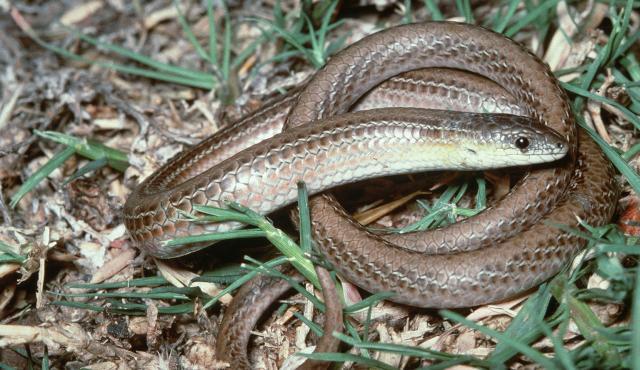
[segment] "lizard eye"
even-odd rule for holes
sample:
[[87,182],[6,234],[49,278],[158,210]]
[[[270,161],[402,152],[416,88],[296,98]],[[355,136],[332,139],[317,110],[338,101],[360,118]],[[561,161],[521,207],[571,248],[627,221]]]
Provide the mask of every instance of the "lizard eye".
[[523,136],[519,137],[515,140],[515,146],[520,149],[522,150],[527,149],[530,144],[529,140],[525,137],[521,137]]

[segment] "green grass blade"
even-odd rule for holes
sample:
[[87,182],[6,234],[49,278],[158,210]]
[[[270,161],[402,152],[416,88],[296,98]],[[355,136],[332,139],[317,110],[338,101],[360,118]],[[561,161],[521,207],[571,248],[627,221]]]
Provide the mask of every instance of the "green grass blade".
[[404,10],[402,18],[402,24],[408,24],[413,22],[412,4],[411,0],[404,0]]
[[302,353],[296,353],[297,356],[302,356],[311,359],[330,362],[352,362],[371,368],[375,369],[390,370],[397,370],[396,368],[386,364],[380,361],[352,354],[344,353],[312,353],[308,354]]
[[44,131],[34,130],[34,133],[39,136],[74,148],[75,151],[80,155],[93,160],[105,159],[109,165],[111,167],[123,173],[129,165],[127,155],[125,152],[109,147],[95,140],[89,139],[82,139],[54,131]]
[[164,285],[168,284],[168,282],[164,277],[156,276],[152,277],[141,278],[123,281],[119,282],[105,283],[96,284],[84,283],[72,283],[64,286],[68,288],[87,289],[95,290],[114,289],[133,287],[150,287]]
[[621,360],[620,355],[613,344],[608,341],[606,337],[602,335],[603,325],[595,314],[587,304],[568,294],[567,300],[571,314],[571,316],[579,330],[586,340],[590,341],[593,349],[608,363],[620,364]]
[[27,257],[19,254],[15,252],[13,248],[2,241],[0,241],[0,263],[17,263],[21,264],[27,260]]
[[189,78],[182,76],[135,67],[108,62],[96,61],[88,60],[84,59],[84,61],[93,64],[120,72],[153,79],[160,81],[174,83],[209,90],[215,86],[215,80],[210,76],[205,79],[199,79]]
[[287,282],[291,287],[310,301],[316,309],[317,309],[321,312],[325,312],[326,309],[324,303],[318,299],[315,295],[307,290],[300,284],[289,276],[276,269],[272,267],[266,266],[257,261],[249,256],[245,256],[245,259],[257,265],[256,266],[246,265],[245,268],[250,271],[253,271],[259,273],[265,273],[271,276],[276,277]]
[[507,25],[512,18],[516,11],[520,2],[519,0],[510,0],[509,3],[506,14],[502,15],[501,12],[496,12],[496,17],[494,21],[492,29],[498,33],[503,33]]
[[518,33],[521,29],[525,27],[531,23],[536,19],[553,8],[555,8],[559,0],[550,0],[552,1],[547,1],[542,4],[538,6],[533,10],[529,12],[512,26],[506,29],[504,33],[507,37],[512,37]]
[[67,185],[71,182],[91,172],[97,171],[102,168],[106,167],[108,163],[107,159],[103,157],[92,161],[88,163],[84,166],[79,169],[73,174],[64,181],[62,185]]
[[636,245],[627,245],[605,244],[600,244],[596,246],[596,250],[603,253],[621,253],[627,255],[640,255],[640,248]]
[[436,21],[441,21],[445,19],[444,16],[438,7],[435,0],[424,0],[425,7],[429,10],[429,14],[431,15],[431,20]]
[[618,152],[607,143],[596,133],[589,127],[585,125],[584,121],[579,117],[577,117],[578,122],[588,133],[600,147],[607,157],[626,179],[637,194],[640,194],[640,177],[636,171],[622,158]]
[[564,346],[563,342],[560,336],[555,335],[549,326],[543,321],[539,321],[539,325],[538,328],[544,333],[545,337],[551,340],[554,348],[555,356],[563,366],[563,369],[572,370],[576,370],[576,367],[568,351]]
[[255,219],[243,213],[230,209],[209,206],[197,205],[193,206],[194,211],[202,213],[208,215],[205,221],[210,222],[219,222],[236,221],[244,224],[256,226],[254,223]]
[[[508,327],[504,332],[505,336],[514,338],[528,344],[537,339],[541,334],[539,328],[539,324],[544,318],[552,297],[548,284],[545,284],[537,290],[537,292],[527,299],[519,313],[512,320]],[[488,359],[490,361],[494,363],[505,363],[519,352],[516,349],[506,343],[498,342],[495,349]]]
[[[259,273],[252,271],[239,278],[217,294],[217,295],[205,303],[203,307],[205,309],[212,307],[216,303],[218,302],[221,297],[232,292],[240,287]],[[282,264],[287,262],[287,257],[279,257],[264,263],[265,266],[274,267]]]
[[608,64],[612,64],[617,58],[625,50],[620,47],[623,42],[629,28],[629,23],[634,1],[632,0],[627,0],[625,6],[621,12],[622,14],[618,17],[614,23],[614,28],[611,32],[609,36],[610,40],[612,40],[611,45],[611,58]]
[[210,63],[212,63],[212,61],[207,53],[197,39],[180,8],[180,5],[177,0],[174,0],[173,3],[178,15],[177,19],[181,26],[185,35],[189,41],[193,46],[199,56]]
[[521,353],[527,356],[531,359],[536,362],[544,368],[548,370],[558,369],[555,363],[538,351],[527,344],[494,330],[475,323],[454,312],[453,311],[439,311],[442,316],[448,319],[462,324],[470,328],[477,330],[486,335],[496,339],[500,342],[512,347]]
[[10,207],[14,209],[17,204],[26,194],[32,190],[43,180],[57,168],[61,167],[63,163],[75,153],[75,149],[71,147],[67,147],[53,156],[44,166],[39,169],[25,181],[15,194],[11,198]]
[[33,32],[27,32],[28,36],[34,41],[42,47],[55,53],[72,60],[95,65],[120,72],[149,78],[161,81],[170,82],[195,87],[206,89],[211,89],[216,84],[211,75],[204,79],[194,78],[188,78],[184,76],[177,75],[170,73],[156,71],[104,61],[88,59],[46,42],[41,39]]
[[476,22],[475,21],[469,0],[456,0],[455,3],[459,14],[465,18],[465,22],[468,23],[473,24]]
[[212,270],[205,272],[198,277],[191,280],[191,282],[209,282],[219,284],[229,284],[246,274],[246,270],[244,269],[242,265],[234,263],[221,265],[216,267]]
[[229,14],[225,11],[224,19],[225,21],[225,27],[223,37],[223,57],[221,69],[221,73],[224,81],[229,81],[230,75],[230,69],[231,51],[232,47],[231,42],[231,23]]
[[[322,22],[320,26],[319,33],[318,43],[320,48],[324,48],[326,37],[330,29],[330,21],[338,3],[338,1],[333,1],[329,6],[327,10],[322,19]],[[327,55],[323,52],[323,65],[326,61]]]
[[311,330],[315,335],[319,337],[323,335],[323,330],[321,326],[310,320],[303,315],[297,312],[294,312],[293,315],[305,325],[311,329]]
[[49,293],[68,298],[107,298],[130,299],[152,299],[175,300],[191,300],[188,296],[181,294],[161,292],[156,293],[154,292],[107,292],[103,293],[96,292],[92,293]]
[[321,66],[324,64],[324,60],[322,50],[322,45],[320,45],[312,23],[310,19],[304,14],[304,19],[307,24],[311,46],[311,50],[309,54],[312,56],[312,64],[315,66]]
[[616,108],[622,112],[625,116],[636,128],[640,129],[640,118],[626,107],[614,100],[592,93],[587,90],[568,83],[561,83],[561,85],[564,89],[582,97],[608,104]]
[[254,55],[258,46],[262,44],[269,39],[269,34],[263,31],[263,34],[255,40],[250,43],[250,44],[234,57],[232,63],[231,61],[230,70],[237,70],[250,56]]
[[445,361],[462,357],[469,363],[476,366],[487,366],[489,363],[471,356],[451,354],[436,351],[425,348],[392,343],[382,343],[364,342],[352,337],[339,333],[334,333],[334,336],[351,346],[352,346],[361,350],[365,349],[382,352],[398,354],[409,357],[413,357],[438,361]]
[[631,364],[633,369],[640,369],[640,271],[636,267],[635,274],[635,288],[633,294],[631,312],[632,319],[631,328],[632,333],[631,334]]
[[217,44],[217,26],[215,23],[215,15],[213,9],[213,0],[207,0],[207,15],[209,30],[209,60],[212,65],[218,65]]
[[241,230],[236,230],[224,232],[210,233],[197,235],[193,235],[185,237],[180,237],[160,242],[161,247],[172,247],[190,244],[208,242],[213,242],[225,240],[253,238],[263,238],[267,236],[265,232],[259,229],[245,229]]
[[304,182],[299,182],[297,186],[298,186],[298,202],[299,218],[300,226],[299,224],[300,242],[300,247],[305,253],[309,253],[311,250],[311,231],[310,214],[308,206],[308,195],[306,187]]
[[[630,48],[637,43],[640,38],[640,30],[637,30],[625,40],[622,43],[619,47],[615,49],[611,60],[617,60],[622,57],[626,57],[625,54],[628,50]],[[633,54],[628,54],[628,56],[633,56]]]
[[486,180],[482,177],[477,177],[476,180],[477,186],[478,188],[476,196],[476,205],[475,210],[478,211],[484,210],[487,206],[487,193]]
[[286,256],[290,259],[291,264],[317,288],[321,289],[318,279],[315,272],[313,264],[304,255],[304,253],[296,243],[285,233],[281,230],[273,226],[270,221],[251,210],[241,205],[231,203],[231,207],[244,213],[255,220],[255,225],[266,233],[266,238]]
[[195,70],[193,70],[160,62],[154,59],[133,51],[117,45],[103,42],[97,39],[73,29],[67,28],[82,40],[92,45],[117,54],[142,64],[156,69],[161,72],[165,72],[190,79],[209,81],[212,85],[215,81],[211,75]]
[[106,309],[104,307],[92,304],[70,301],[52,301],[50,304],[58,306],[62,306],[67,307],[76,308],[98,312],[102,312]]
[[392,292],[380,292],[372,295],[360,301],[349,306],[344,308],[344,313],[355,313],[360,311],[366,308],[370,308],[377,303],[386,299],[393,297],[396,294]]

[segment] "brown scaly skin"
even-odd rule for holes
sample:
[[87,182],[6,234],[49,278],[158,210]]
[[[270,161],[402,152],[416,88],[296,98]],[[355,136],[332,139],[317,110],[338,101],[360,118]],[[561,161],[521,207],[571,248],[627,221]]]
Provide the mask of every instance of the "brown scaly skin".
[[[237,292],[228,308],[219,329],[216,345],[216,352],[218,360],[229,363],[229,369],[249,370],[252,368],[248,358],[247,347],[252,330],[265,311],[286,292],[291,288],[288,282],[284,280],[264,275],[259,275],[248,282]],[[315,352],[336,352],[340,343],[331,333],[342,331],[342,303],[330,274],[325,268],[316,266],[316,273],[321,286],[326,309],[322,336],[316,346]],[[298,369],[304,370],[323,369],[327,367],[327,363],[313,360],[306,360]],[[302,281],[302,276],[291,269],[284,271],[297,281]]]
[[[309,205],[313,216],[313,235],[319,244],[318,249],[343,277],[368,291],[388,291],[397,294],[389,300],[410,305],[451,308],[476,306],[508,298],[537,285],[553,276],[586,245],[587,241],[573,234],[560,230],[552,225],[565,225],[575,229],[580,228],[578,218],[589,225],[598,226],[605,224],[611,219],[619,195],[613,169],[597,145],[582,129],[579,133],[580,143],[579,165],[570,187],[569,195],[537,224],[512,238],[507,242],[490,247],[461,253],[433,255],[408,250],[392,244],[379,236],[369,233],[363,239],[360,225],[351,221],[338,227],[336,223],[344,214],[338,203],[330,196],[324,194],[322,201],[312,200]],[[597,178],[608,178],[604,182]],[[588,171],[591,176],[585,176]]]
[[[387,237],[395,246],[367,233],[348,220],[338,205],[327,198],[315,198],[311,203],[314,232],[321,250],[341,274],[368,290],[391,290],[397,293],[394,300],[420,306],[433,307],[470,306],[503,298],[533,286],[553,275],[583,246],[583,242],[542,220],[577,227],[576,215],[595,226],[608,222],[614,209],[618,193],[611,166],[594,143],[584,134],[578,135],[565,95],[545,65],[518,45],[502,36],[474,26],[450,23],[429,23],[396,27],[370,36],[340,52],[305,87],[289,119],[289,125],[293,126],[341,113],[379,82],[404,71],[430,67],[450,67],[471,71],[496,82],[513,98],[506,97],[509,106],[515,102],[524,114],[558,131],[570,143],[571,153],[556,169],[534,169],[499,203],[477,216],[443,229]],[[181,183],[224,159],[213,154],[209,148],[220,147],[227,141],[242,142],[241,132],[230,129],[185,152],[136,189],[125,207],[126,225],[136,242],[151,254],[169,258],[186,252],[162,249],[158,243],[168,235],[187,228],[187,224],[176,220],[176,209],[191,209],[192,204],[202,200],[197,189],[207,186],[196,181]],[[272,131],[262,130],[261,122],[270,122],[277,126],[294,100],[285,100],[286,104],[271,106],[247,119],[246,128],[255,123],[261,138],[269,137]],[[429,88],[442,98],[442,93],[456,91],[450,98],[462,100],[486,84],[464,76],[458,86]],[[474,99],[457,103],[472,110],[487,111]],[[426,82],[444,79],[448,76],[426,76]],[[411,263],[419,260],[428,264],[427,268]],[[428,252],[433,255],[421,255],[406,249]],[[410,80],[404,86],[415,87]]]

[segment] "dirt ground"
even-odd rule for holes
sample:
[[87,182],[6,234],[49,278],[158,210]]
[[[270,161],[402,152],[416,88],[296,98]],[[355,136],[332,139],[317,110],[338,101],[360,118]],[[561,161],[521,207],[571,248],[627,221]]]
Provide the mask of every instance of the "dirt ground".
[[[186,147],[195,144],[279,94],[298,85],[315,71],[309,56],[293,53],[287,58],[280,53],[297,50],[256,18],[274,19],[277,1],[226,1],[227,14],[216,0],[213,15],[220,29],[219,46],[222,50],[224,18],[228,15],[232,29],[230,71],[204,59],[185,32],[179,16],[184,15],[195,37],[206,49],[210,33],[205,0],[180,2],[179,12],[171,1],[126,2],[121,0],[63,1],[0,1],[0,219],[0,241],[16,252],[16,260],[0,261],[0,368],[111,369],[195,369],[226,368],[213,353],[220,318],[232,296],[228,295],[206,310],[203,306],[230,281],[211,279],[190,285],[201,290],[185,288],[193,278],[217,272],[221,263],[236,272],[245,252],[264,259],[274,254],[267,242],[224,243],[220,248],[169,261],[155,259],[135,249],[123,224],[122,209],[129,193],[138,183]],[[385,302],[376,304],[371,311],[369,341],[392,343],[484,358],[496,348],[496,339],[441,317],[435,312]],[[555,70],[576,68],[582,74],[597,49],[606,43],[611,29],[607,5],[585,1],[568,7],[563,1],[551,8],[553,25],[542,40],[534,25],[519,30],[514,38],[543,58]],[[316,337],[295,315],[314,319],[313,306],[300,295],[292,295],[281,309],[256,330],[251,358],[259,369],[296,368],[291,355],[314,344]],[[338,49],[379,29],[402,23],[410,13],[414,22],[431,18],[423,3],[386,0],[341,1],[332,20],[342,22],[328,34],[327,44]],[[113,162],[73,179],[75,172],[96,160],[75,151],[14,205],[10,204],[22,185],[66,147],[36,132],[55,131],[83,140],[89,139],[120,151],[128,161],[120,171]],[[601,136],[614,147],[626,152],[638,141],[635,129],[617,108],[591,100],[583,113]],[[117,67],[156,70],[113,50],[80,39],[77,31],[164,63],[200,73],[186,83]],[[456,312],[489,328],[503,331],[522,307],[530,292],[510,301]],[[617,301],[589,302],[589,306],[603,326],[630,325],[630,296],[621,293]],[[623,192],[616,221],[628,235],[637,234],[637,197],[622,175]],[[407,179],[379,180],[370,188],[399,187],[393,194],[367,193],[358,205],[375,205],[410,194],[403,189]],[[376,218],[378,227],[401,227],[419,219],[424,211],[411,201],[402,211]],[[393,368],[417,368],[433,363],[393,353],[372,351],[373,357]],[[592,341],[573,321],[561,338],[566,348],[575,349]],[[628,107],[631,103],[623,86],[605,81],[596,93]],[[471,1],[476,23],[485,23],[496,16],[496,1]],[[588,267],[579,287],[609,289],[612,283]],[[156,277],[139,285],[88,290],[72,285],[78,283],[101,284]],[[294,25],[303,5],[295,0],[283,0],[280,5],[287,16],[285,25]],[[445,19],[462,20],[453,1],[438,5]],[[540,368],[525,356],[517,356],[507,364],[509,368]],[[309,6],[310,22],[322,23],[324,1]],[[554,351],[554,341],[545,337],[531,345],[545,355]],[[492,187],[490,200],[509,187],[509,177],[501,176]],[[567,13],[581,19],[580,31],[560,28],[570,21]],[[294,234],[285,214],[272,216],[277,225]],[[77,56],[65,56],[39,44],[38,39]],[[347,285],[347,298],[357,302],[363,293]],[[458,207],[474,207],[474,192],[464,197]],[[351,319],[360,330],[367,313]],[[619,257],[623,267],[635,266],[635,261]],[[111,292],[114,296],[93,297],[90,292]],[[637,27],[638,13],[632,12],[631,27]],[[366,368],[347,361],[342,368]],[[630,168],[637,169],[636,158],[631,156]],[[350,198],[354,189],[346,189],[343,198]],[[570,46],[564,40],[562,33],[574,40]],[[433,199],[443,192],[439,190],[424,199]],[[444,175],[436,183],[450,183]],[[158,287],[168,288],[156,297]],[[238,56],[249,49],[248,57]],[[604,67],[598,76],[607,76]]]

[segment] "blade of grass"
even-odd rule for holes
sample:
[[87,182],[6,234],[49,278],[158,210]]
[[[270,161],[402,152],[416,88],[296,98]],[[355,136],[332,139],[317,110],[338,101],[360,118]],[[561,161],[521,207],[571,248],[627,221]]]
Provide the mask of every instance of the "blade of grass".
[[213,0],[207,0],[207,17],[209,29],[209,59],[210,63],[214,65],[218,65],[217,44],[217,26],[215,23],[215,15],[213,9]]
[[640,369],[640,272],[636,267],[635,274],[635,288],[633,292],[631,312],[632,319],[631,328],[631,365],[633,369]]
[[0,241],[0,262],[6,262],[23,263],[27,258],[15,252],[14,248],[13,248],[2,241]]
[[468,23],[473,24],[475,23],[475,19],[472,12],[471,7],[469,0],[456,0],[455,3],[459,14],[465,18],[465,22]]
[[483,360],[478,359],[472,356],[452,354],[431,350],[426,348],[390,343],[376,343],[360,341],[341,333],[334,333],[334,336],[349,345],[359,349],[367,349],[375,351],[393,353],[409,357],[413,357],[427,359],[437,361],[449,360],[462,357],[467,359],[470,364],[477,366],[482,366],[486,367],[490,364]]
[[52,305],[68,307],[99,312],[104,312],[105,308],[101,306],[86,303],[69,301],[52,301],[51,303]]
[[185,35],[196,51],[199,56],[210,63],[212,63],[210,57],[199,42],[198,42],[196,37],[187,21],[177,0],[174,0],[173,3],[176,10],[178,14],[177,19],[181,26]]
[[25,181],[15,194],[11,198],[10,207],[14,209],[17,204],[26,194],[32,190],[43,180],[56,169],[62,166],[62,164],[74,154],[75,154],[75,149],[71,147],[67,147],[53,156],[44,166],[40,168]]
[[161,292],[157,293],[151,292],[114,292],[100,293],[96,292],[92,293],[64,293],[48,292],[50,294],[67,298],[108,298],[131,299],[153,299],[176,300],[191,300],[188,296],[181,294],[169,293]]
[[290,258],[292,265],[313,284],[316,288],[321,289],[316,275],[312,263],[304,256],[303,252],[293,240],[281,230],[273,226],[271,222],[262,216],[250,209],[239,204],[233,203],[229,203],[230,208],[243,213],[251,219],[250,224],[256,226],[266,233],[265,237],[285,255]]
[[44,370],[50,370],[50,366],[48,354],[48,348],[45,344],[44,348],[43,355],[41,363],[41,369]]
[[[640,118],[626,107],[615,101],[599,95],[591,93],[590,91],[583,89],[572,84],[566,83],[561,82],[561,86],[566,90],[582,97],[590,99],[610,105],[621,111],[625,116],[636,128],[640,129]],[[581,110],[575,109],[576,113]]]
[[323,331],[321,326],[310,320],[303,315],[297,312],[294,312],[293,315],[305,325],[311,329],[315,335],[319,337],[323,335]]
[[225,22],[225,26],[223,37],[223,57],[221,71],[222,77],[224,81],[229,81],[230,73],[230,68],[231,46],[231,23],[230,18],[228,12],[225,12],[224,18]]
[[332,353],[328,352],[324,353],[310,353],[308,354],[299,352],[295,355],[307,358],[317,360],[331,362],[352,362],[371,368],[375,369],[390,370],[397,370],[396,368],[385,363],[380,361],[352,354],[342,353]]
[[[260,273],[264,273],[277,278],[287,281],[290,286],[299,293],[309,300],[313,305],[313,306],[321,312],[325,312],[326,309],[324,304],[316,297],[293,278],[272,267],[264,266],[264,264],[261,264],[255,267],[250,265],[245,266],[246,269]],[[245,259],[251,262],[256,263],[260,263],[249,256],[245,256]]]
[[402,23],[405,24],[409,24],[409,23],[413,22],[412,4],[411,0],[404,0],[404,10],[402,19]]
[[[111,314],[132,315],[145,315],[149,306],[145,304],[123,303],[117,300],[109,299],[107,302],[108,306],[102,310]],[[169,306],[161,306],[157,307],[158,313],[170,315],[189,314],[194,312],[194,303],[183,303]],[[68,302],[72,304],[76,302]]]
[[251,238],[263,238],[268,236],[263,230],[257,229],[244,229],[242,230],[236,230],[224,232],[210,233],[197,235],[193,235],[185,237],[180,237],[160,242],[160,246],[169,248],[189,244],[227,240]]
[[[338,1],[333,1],[329,6],[327,10],[322,19],[322,22],[319,29],[319,34],[318,43],[320,48],[324,47],[327,34],[330,29],[330,21],[338,3]],[[326,61],[326,53],[323,57],[323,65]]]
[[510,27],[505,30],[504,35],[511,38],[517,34],[520,30],[528,25],[536,19],[546,12],[548,12],[551,8],[555,8],[559,0],[552,0],[550,1],[546,1],[544,2],[533,10],[529,12],[523,17]]
[[310,217],[308,205],[308,195],[306,187],[304,182],[298,182],[298,204],[300,228],[299,232],[300,238],[300,246],[303,252],[307,253],[311,252],[311,230]]
[[549,370],[558,369],[554,362],[535,349],[525,343],[504,334],[471,321],[458,314],[451,311],[444,310],[439,313],[447,319],[460,323],[468,327],[476,330],[499,341],[501,343],[514,348],[519,352],[527,356],[544,368]]
[[211,81],[206,81],[212,77],[210,76],[204,79],[191,78],[171,73],[162,72],[149,70],[136,67],[98,60],[91,60],[44,41],[30,28],[21,28],[31,39],[42,47],[64,57],[72,60],[95,65],[120,72],[149,78],[167,82],[171,82],[189,86],[197,87],[205,89],[212,89],[215,83]]
[[196,278],[191,280],[191,282],[209,282],[219,284],[230,284],[247,273],[240,264],[227,264],[215,268],[214,270],[208,271]]
[[[210,300],[205,303],[203,307],[205,309],[212,307],[216,303],[218,302],[220,298],[229,293],[237,289],[245,283],[257,275],[257,272],[253,271],[246,274],[239,278],[217,294],[217,295]],[[286,257],[279,257],[264,263],[265,266],[274,267],[280,265],[288,261]]]
[[607,61],[609,65],[617,59],[625,49],[621,48],[622,43],[626,37],[629,28],[629,24],[634,2],[633,0],[627,0],[626,3],[619,16],[615,17],[614,26],[609,36],[611,43],[611,50],[610,54],[611,58]]
[[164,277],[156,276],[152,277],[141,278],[129,280],[118,282],[95,284],[83,283],[71,283],[64,286],[68,288],[85,289],[99,290],[110,289],[126,288],[131,287],[150,287],[154,286],[165,285],[169,283]]
[[496,12],[496,16],[493,21],[493,25],[492,29],[498,33],[503,33],[507,25],[514,15],[520,2],[519,0],[511,0],[507,3],[509,4],[507,10],[506,14],[502,15],[500,11]]
[[260,37],[253,41],[245,48],[235,56],[231,62],[230,66],[230,70],[237,70],[250,56],[254,55],[256,50],[258,46],[269,40],[270,36],[268,33],[263,31]]
[[588,133],[600,147],[607,157],[626,179],[637,194],[640,194],[640,177],[635,170],[631,168],[627,162],[618,154],[616,150],[607,143],[601,137],[585,124],[581,117],[577,117],[579,125],[588,132]]
[[93,160],[106,159],[109,166],[121,172],[125,171],[129,165],[127,155],[125,152],[109,147],[95,140],[89,139],[82,139],[54,131],[44,131],[34,130],[34,133],[39,136],[71,147],[80,155]]
[[[539,324],[544,318],[551,300],[552,296],[548,285],[544,283],[537,291],[537,292],[527,299],[522,308],[514,318],[504,332],[505,336],[514,338],[521,341],[526,344],[531,343],[541,336]],[[518,353],[516,349],[503,342],[499,342],[496,347],[487,360],[496,363],[504,363],[514,356]]]
[[107,166],[108,162],[106,158],[103,157],[96,160],[90,162],[76,171],[76,172],[67,178],[63,183],[63,185],[67,185],[71,182],[81,177],[86,174],[96,171]]
[[424,0],[425,7],[429,10],[429,14],[431,15],[431,20],[436,21],[441,21],[445,19],[444,16],[436,4],[436,0]]
[[621,363],[620,355],[616,349],[601,333],[604,327],[598,318],[588,305],[572,296],[568,295],[567,300],[571,314],[571,316],[579,330],[586,340],[588,340],[599,355],[607,362],[619,364]]
[[103,42],[95,38],[71,28],[64,26],[63,27],[71,32],[77,37],[86,42],[94,46],[117,54],[142,64],[156,69],[160,72],[164,72],[184,77],[188,79],[208,81],[212,86],[216,81],[210,74],[161,62],[154,59],[133,51],[117,45]]

